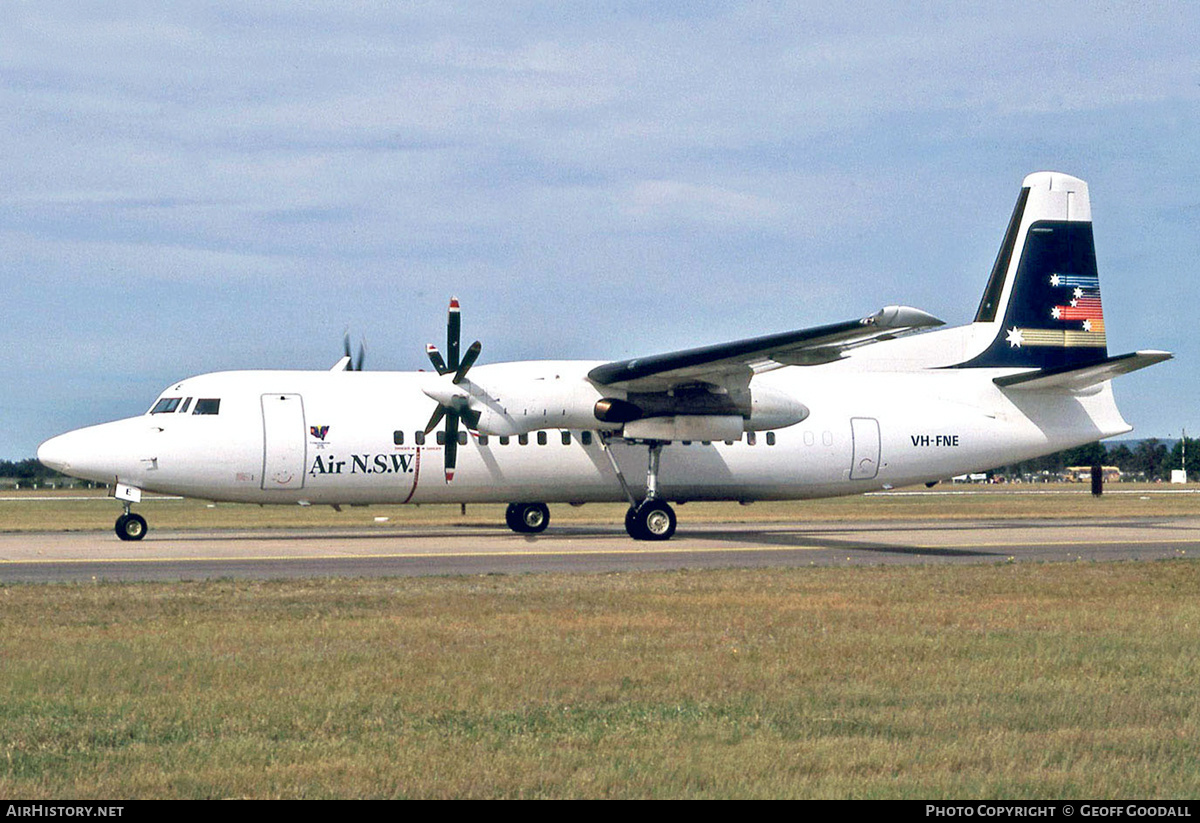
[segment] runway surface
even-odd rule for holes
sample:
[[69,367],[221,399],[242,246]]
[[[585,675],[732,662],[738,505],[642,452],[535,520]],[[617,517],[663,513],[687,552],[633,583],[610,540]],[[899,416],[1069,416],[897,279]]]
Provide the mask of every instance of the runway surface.
[[827,523],[689,524],[666,544],[631,541],[619,526],[561,526],[537,536],[517,535],[501,527],[462,526],[392,527],[330,530],[212,531],[152,531],[142,543],[121,543],[112,532],[0,533],[0,582],[54,582],[107,580],[196,580],[225,578],[268,579],[324,577],[509,574],[552,572],[587,573],[694,568],[769,567],[943,563],[1059,562],[1167,559],[1200,555],[1200,517],[1056,520],[998,519],[971,521],[918,520]]

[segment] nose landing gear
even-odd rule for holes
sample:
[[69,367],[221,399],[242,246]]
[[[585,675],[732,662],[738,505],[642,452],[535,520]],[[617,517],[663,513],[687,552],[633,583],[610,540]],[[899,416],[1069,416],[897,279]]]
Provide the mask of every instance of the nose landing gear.
[[131,512],[126,505],[125,512],[117,518],[115,525],[115,532],[122,541],[137,541],[142,539],[148,531],[147,521],[139,515]]

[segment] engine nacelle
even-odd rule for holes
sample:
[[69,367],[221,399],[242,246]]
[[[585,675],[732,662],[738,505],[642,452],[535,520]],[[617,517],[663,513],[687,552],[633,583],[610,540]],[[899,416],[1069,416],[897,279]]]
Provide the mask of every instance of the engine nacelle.
[[[597,385],[583,377],[577,364],[565,363],[511,364],[477,367],[468,378],[455,385],[448,375],[430,375],[421,389],[444,407],[459,412],[470,427],[488,435],[513,436],[541,429],[595,429],[622,432],[631,439],[694,440],[740,439],[742,432],[782,428],[802,421],[810,414],[806,407],[783,392],[764,386],[724,391],[705,385],[682,386],[667,392],[626,392]],[[733,421],[741,421],[735,431]]]
[[811,412],[806,406],[787,394],[764,387],[756,387],[751,390],[752,394],[750,415],[745,421],[745,431],[756,431],[783,428],[797,424],[807,418]]
[[645,418],[626,423],[623,430],[623,436],[629,440],[687,441],[706,441],[737,440],[742,437],[744,419],[740,416],[689,415],[679,416]]
[[[756,387],[748,391],[714,393],[700,386],[692,389],[653,393],[628,393],[626,398],[605,397],[596,402],[593,413],[597,421],[618,428],[624,426],[625,436],[634,439],[684,439],[715,440],[740,438],[742,431],[755,431],[781,428],[793,425],[805,419],[809,413],[808,408],[784,393],[764,387]],[[707,421],[724,420],[719,425],[723,432],[729,428],[728,418],[737,418],[743,422],[733,438],[722,436],[659,438],[629,433],[642,431],[641,423],[652,421],[681,421],[693,417]],[[665,422],[654,424],[669,429],[683,424]],[[714,426],[710,422],[698,425]]]

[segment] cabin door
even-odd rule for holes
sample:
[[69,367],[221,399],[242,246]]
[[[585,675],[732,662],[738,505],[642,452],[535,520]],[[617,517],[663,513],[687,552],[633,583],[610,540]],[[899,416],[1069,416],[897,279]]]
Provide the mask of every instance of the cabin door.
[[853,450],[850,480],[865,480],[875,478],[878,474],[880,459],[880,433],[878,421],[873,418],[851,418]]
[[287,490],[304,488],[306,453],[305,419],[302,398],[299,394],[264,394],[261,399],[263,416],[264,448],[262,486],[263,490]]

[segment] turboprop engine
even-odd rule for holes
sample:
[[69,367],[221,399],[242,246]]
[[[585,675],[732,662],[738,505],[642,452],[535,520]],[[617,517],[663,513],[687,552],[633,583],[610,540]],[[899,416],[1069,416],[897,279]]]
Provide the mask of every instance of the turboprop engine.
[[627,393],[624,398],[606,397],[596,402],[593,410],[595,418],[602,423],[622,425],[622,433],[629,440],[718,440],[739,439],[743,432],[781,428],[801,422],[810,414],[806,407],[783,393],[766,387],[756,387],[732,391],[721,391],[705,385],[678,387],[668,392]]
[[621,392],[597,386],[582,375],[579,363],[526,364],[512,363],[478,367],[470,378],[454,384],[448,376],[431,376],[423,391],[445,409],[455,411],[473,430],[490,435],[511,436],[548,428],[608,430],[634,440],[739,440],[743,432],[782,428],[805,420],[810,410],[789,396],[766,386],[725,392],[706,386],[684,386],[669,392]]
[[789,396],[766,386],[728,388],[707,383],[696,383],[653,392],[631,392],[602,385],[588,378],[591,364],[568,361],[540,361],[533,363],[507,363],[473,368],[482,348],[477,340],[460,356],[460,309],[457,299],[451,299],[447,322],[447,359],[431,344],[426,351],[435,370],[420,388],[436,404],[426,429],[426,434],[445,420],[445,466],[447,483],[454,475],[460,422],[484,435],[514,436],[541,429],[598,429],[617,433],[631,440],[739,440],[743,432],[782,428],[805,420],[810,410]]

